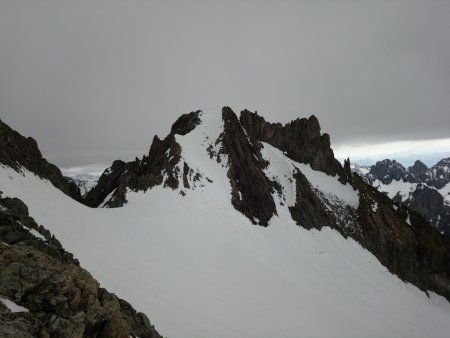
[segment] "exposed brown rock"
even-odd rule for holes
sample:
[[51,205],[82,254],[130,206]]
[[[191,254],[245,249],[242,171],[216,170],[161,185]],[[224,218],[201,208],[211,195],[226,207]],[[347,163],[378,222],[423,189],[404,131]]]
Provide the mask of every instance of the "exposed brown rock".
[[262,169],[262,165],[258,160],[257,150],[247,137],[234,112],[228,107],[222,108],[222,118],[224,122],[224,127],[222,143],[223,147],[223,152],[228,155],[228,178],[230,179],[232,194],[231,202],[235,208],[246,216],[255,224],[259,224],[267,226],[270,219],[276,212],[276,208],[271,194],[272,190],[269,182]]

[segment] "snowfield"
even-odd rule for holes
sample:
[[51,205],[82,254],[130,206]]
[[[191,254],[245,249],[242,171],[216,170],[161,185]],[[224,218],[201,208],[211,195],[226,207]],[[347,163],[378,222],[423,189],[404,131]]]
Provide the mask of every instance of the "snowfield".
[[398,180],[393,179],[391,183],[386,185],[377,179],[372,185],[380,191],[386,193],[392,200],[399,193],[401,197],[401,201],[406,201],[410,196],[417,188],[417,183],[406,182],[402,179]]
[[[145,192],[128,192],[126,207],[114,209],[91,209],[74,201],[46,181],[25,170],[20,174],[9,168],[0,167],[0,190],[6,195],[20,198],[28,205],[31,216],[54,234],[68,251],[72,252],[105,288],[130,302],[137,310],[146,313],[161,334],[170,338],[183,337],[398,337],[448,337],[450,330],[450,303],[434,293],[426,294],[388,272],[373,255],[351,239],[344,239],[338,232],[328,228],[308,231],[292,222],[288,208],[295,200],[295,183],[289,181],[292,163],[287,161],[279,150],[264,144],[264,154],[273,160],[268,170],[279,178],[285,189],[286,203],[277,205],[278,217],[274,215],[268,228],[256,226],[232,207],[230,188],[224,165],[210,159],[205,149],[219,134],[221,121],[202,115],[204,122],[188,135],[175,137],[182,147],[183,161],[213,182],[204,180],[192,190],[186,190],[184,197],[180,192],[157,187]],[[300,168],[308,179],[321,190],[334,195],[353,206],[357,205],[357,193],[334,178],[314,171],[302,164]]]

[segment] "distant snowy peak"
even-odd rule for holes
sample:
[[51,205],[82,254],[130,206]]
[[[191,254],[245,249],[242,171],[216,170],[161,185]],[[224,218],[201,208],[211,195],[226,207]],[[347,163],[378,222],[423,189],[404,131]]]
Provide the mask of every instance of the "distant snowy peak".
[[80,190],[81,196],[85,197],[90,190],[97,184],[99,178],[100,178],[101,174],[75,174],[77,175],[67,176],[66,175],[66,179],[70,182],[75,184]]
[[430,168],[418,159],[413,166],[406,168],[394,160],[385,159],[368,168],[368,172],[358,170],[359,166],[352,163],[352,170],[364,178],[365,181],[388,195],[391,198],[418,212],[424,217],[441,233],[450,238],[450,158],[444,158]]
[[350,166],[351,170],[361,176],[364,176],[368,174],[370,170],[370,166],[360,165],[359,165],[355,163],[351,163]]

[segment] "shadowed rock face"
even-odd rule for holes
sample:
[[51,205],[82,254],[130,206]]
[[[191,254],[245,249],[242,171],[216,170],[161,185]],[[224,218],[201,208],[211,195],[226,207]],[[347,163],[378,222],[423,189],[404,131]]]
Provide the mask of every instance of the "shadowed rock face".
[[293,176],[295,180],[296,192],[296,197],[295,204],[289,208],[292,218],[297,224],[309,229],[315,228],[320,230],[322,227],[327,226],[337,230],[346,238],[350,236],[356,240],[360,240],[362,235],[361,228],[359,224],[356,210],[348,205],[334,201],[329,201],[325,195],[317,189],[315,189],[299,169]]
[[264,118],[247,110],[241,111],[240,121],[250,137],[269,144],[287,153],[290,158],[298,162],[310,164],[313,169],[322,171],[332,176],[339,174],[343,179],[344,175],[342,165],[334,158],[334,154],[330,146],[330,139],[328,134],[320,135],[320,126],[317,118],[313,115],[309,118],[297,119],[284,125],[266,122]]
[[[150,338],[160,337],[145,315],[134,310],[131,305],[100,287],[97,281],[85,270],[80,267],[78,261],[69,253],[64,250],[59,242],[42,225],[38,226],[28,214],[28,209],[24,203],[17,198],[0,198],[0,295],[8,298],[29,310],[29,312],[12,312],[0,304],[0,337],[108,337],[127,338],[131,335]],[[44,239],[36,237],[29,230],[38,231]]]
[[22,166],[42,178],[47,179],[56,187],[76,200],[81,201],[82,197],[77,186],[68,182],[63,176],[60,170],[54,165],[49,163],[43,158],[36,141],[30,137],[24,137],[0,120],[0,163],[19,171]]
[[300,225],[307,229],[311,229],[315,228],[320,230],[323,226],[335,227],[336,220],[333,214],[328,211],[323,201],[319,198],[311,185],[305,176],[299,171],[293,175],[294,176],[296,187],[296,201],[295,205],[289,208],[293,219]]
[[265,175],[262,169],[263,164],[258,160],[261,156],[257,154],[259,152],[251,141],[247,137],[235,113],[228,107],[222,108],[222,117],[224,124],[223,139],[222,137],[223,152],[228,155],[228,162],[229,168],[227,174],[231,184],[232,196],[231,202],[236,209],[245,215],[255,224],[260,224],[267,227],[269,219],[276,213],[275,203],[271,194],[272,190],[268,179]]
[[418,180],[422,181],[426,181],[428,177],[427,173],[428,173],[429,168],[422,162],[420,160],[416,160],[413,166],[409,167],[408,170],[411,175]]

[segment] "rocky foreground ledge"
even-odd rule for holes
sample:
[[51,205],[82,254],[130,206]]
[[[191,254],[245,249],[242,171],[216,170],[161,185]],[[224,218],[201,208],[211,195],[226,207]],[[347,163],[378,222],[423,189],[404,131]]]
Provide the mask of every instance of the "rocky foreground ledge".
[[136,312],[130,304],[99,286],[98,282],[84,269],[79,266],[79,262],[71,254],[64,250],[58,240],[49,233],[43,226],[39,226],[29,215],[27,206],[18,198],[4,198],[0,197],[0,299],[0,337],[43,337],[65,337],[69,338],[82,337],[139,337],[156,338],[161,337],[152,325],[145,314]]

